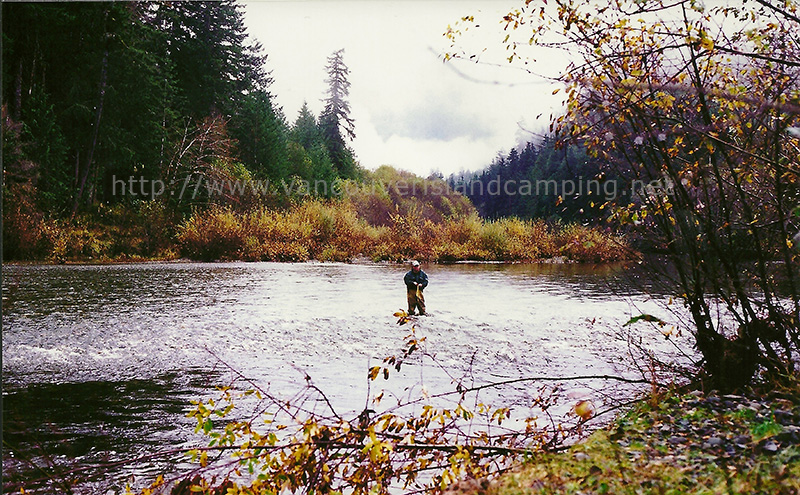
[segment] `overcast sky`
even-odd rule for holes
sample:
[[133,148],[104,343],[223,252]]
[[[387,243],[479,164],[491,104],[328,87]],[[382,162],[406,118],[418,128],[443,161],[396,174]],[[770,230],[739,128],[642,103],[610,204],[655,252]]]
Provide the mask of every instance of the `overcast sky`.
[[[447,175],[462,170],[477,170],[487,166],[500,151],[506,152],[530,136],[524,129],[541,132],[549,123],[549,115],[560,108],[562,94],[551,95],[559,85],[503,63],[504,50],[500,43],[504,36],[500,22],[502,14],[521,5],[521,0],[457,1],[373,1],[369,0],[287,1],[244,1],[248,33],[263,45],[274,81],[271,90],[290,123],[294,122],[304,100],[318,117],[326,89],[324,69],[328,55],[344,47],[344,60],[349,69],[351,114],[355,121],[356,140],[351,144],[361,165],[372,170],[385,163],[424,176],[436,169]],[[442,33],[465,15],[474,15],[481,28],[469,30],[460,40],[465,47],[489,48],[481,57],[481,65],[462,61],[444,63],[441,56],[451,45]],[[534,71],[551,76],[564,62],[563,57],[539,53]]]

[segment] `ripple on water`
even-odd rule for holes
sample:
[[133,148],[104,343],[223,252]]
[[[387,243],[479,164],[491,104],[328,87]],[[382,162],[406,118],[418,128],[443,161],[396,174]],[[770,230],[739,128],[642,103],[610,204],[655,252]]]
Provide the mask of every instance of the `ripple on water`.
[[[23,444],[42,432],[39,425],[56,425],[50,442],[87,437],[85,446],[64,455],[78,464],[124,451],[111,438],[128,444],[128,455],[152,448],[150,441],[167,445],[186,440],[193,429],[182,415],[189,400],[202,394],[211,370],[225,370],[218,359],[274,391],[291,395],[308,372],[340,410],[361,410],[367,393],[366,369],[401,351],[410,326],[397,326],[391,313],[406,306],[402,276],[408,267],[389,265],[235,263],[203,264],[186,263],[103,266],[4,266],[3,378],[9,388],[8,407],[17,429],[11,435]],[[627,342],[613,338],[624,322],[643,311],[669,319],[668,311],[627,283],[622,268],[567,265],[434,265],[425,268],[432,282],[425,296],[433,316],[417,319],[417,335],[427,337],[425,347],[443,369],[414,355],[389,381],[378,380],[374,386],[418,395],[420,379],[430,391],[453,390],[453,378],[478,385],[492,380],[615,372],[613,361],[627,355]],[[531,386],[519,384],[485,396],[512,403],[530,404]],[[660,352],[670,351],[661,339],[652,339],[652,346]],[[40,408],[40,416],[20,414],[30,407]],[[55,413],[60,405],[81,414]],[[592,394],[602,392],[601,384],[594,384]]]

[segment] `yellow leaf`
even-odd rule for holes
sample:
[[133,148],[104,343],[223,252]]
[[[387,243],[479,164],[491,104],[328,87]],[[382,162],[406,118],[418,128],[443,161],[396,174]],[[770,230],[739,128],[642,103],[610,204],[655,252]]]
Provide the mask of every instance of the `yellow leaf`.
[[375,380],[380,372],[381,368],[380,366],[375,366],[371,368],[370,368],[368,376],[370,380]]
[[585,400],[580,400],[575,404],[574,409],[575,413],[583,420],[585,421],[591,418],[594,413],[594,407],[591,401]]

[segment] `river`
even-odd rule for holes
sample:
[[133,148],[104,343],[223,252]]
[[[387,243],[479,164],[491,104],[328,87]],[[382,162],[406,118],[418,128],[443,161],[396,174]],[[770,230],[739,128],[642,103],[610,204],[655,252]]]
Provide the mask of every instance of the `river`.
[[[292,395],[308,374],[341,411],[359,411],[367,398],[367,369],[400,350],[410,325],[398,326],[392,313],[406,306],[402,275],[409,267],[382,263],[291,263],[152,263],[113,265],[3,265],[3,486],[18,491],[20,482],[44,491],[58,491],[59,485],[31,483],[54,472],[144,455],[163,447],[197,444],[193,420],[185,417],[191,400],[206,396],[215,384],[226,382],[235,371],[278,394]],[[631,367],[629,331],[648,349],[669,360],[685,360],[672,344],[676,341],[685,352],[690,350],[685,327],[682,338],[666,341],[660,328],[645,324],[622,327],[632,317],[647,312],[677,323],[677,316],[665,305],[670,297],[638,265],[516,264],[459,264],[423,266],[431,281],[425,296],[430,316],[415,319],[416,334],[426,337],[425,348],[447,372],[420,360],[378,386],[414,394],[423,384],[431,392],[453,389],[452,376],[466,376],[475,384],[529,376],[619,375],[640,378]],[[150,460],[119,467],[102,476],[77,474],[76,493],[118,493],[128,483],[138,487],[160,471],[177,469],[173,462]],[[599,408],[634,390],[629,387],[611,398],[607,382],[566,383],[568,397],[590,396]],[[525,386],[499,391],[495,398],[511,404],[524,402]]]

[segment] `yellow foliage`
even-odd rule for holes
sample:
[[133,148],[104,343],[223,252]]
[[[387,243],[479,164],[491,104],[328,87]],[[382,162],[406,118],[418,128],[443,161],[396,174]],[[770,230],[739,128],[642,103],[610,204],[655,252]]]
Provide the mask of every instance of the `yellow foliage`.
[[376,260],[401,261],[412,258],[434,262],[475,261],[534,261],[560,255],[574,261],[603,262],[629,258],[630,254],[622,240],[593,228],[571,225],[552,230],[544,221],[511,218],[485,222],[474,214],[439,223],[424,218],[419,208],[391,215],[391,224],[386,227],[373,227],[357,215],[355,206],[347,201],[326,201],[314,200],[280,211],[261,208],[244,213],[237,213],[228,208],[215,206],[205,211],[198,211],[179,227],[178,240],[183,254],[191,258],[203,260],[232,259],[275,261],[302,261],[310,259],[325,261],[350,261],[361,255]]

